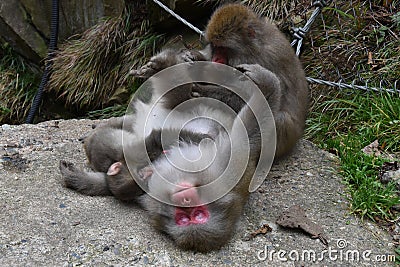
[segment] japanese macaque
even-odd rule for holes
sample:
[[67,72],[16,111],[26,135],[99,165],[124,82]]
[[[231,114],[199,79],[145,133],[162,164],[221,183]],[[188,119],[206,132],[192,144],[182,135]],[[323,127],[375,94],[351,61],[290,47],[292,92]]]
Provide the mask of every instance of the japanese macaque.
[[238,4],[228,4],[216,10],[209,22],[206,29],[206,37],[211,46],[211,61],[229,65],[240,70],[256,83],[265,96],[274,116],[277,134],[277,143],[276,156],[279,157],[289,152],[303,133],[309,101],[308,87],[304,71],[288,40],[275,26],[258,17],[255,13],[245,6]]
[[[308,86],[302,66],[285,36],[273,25],[258,16],[247,7],[239,4],[228,4],[217,9],[210,19],[205,32],[209,47],[199,53],[191,51],[178,52],[170,50],[164,51],[152,58],[149,63],[137,72],[131,72],[135,75],[149,73],[148,77],[170,64],[183,62],[191,60],[195,61],[207,59],[217,63],[226,64],[240,70],[256,84],[265,96],[274,116],[277,134],[277,140],[276,157],[278,158],[290,152],[303,133],[305,124],[306,115],[309,103],[309,95]],[[196,84],[192,91],[198,96],[202,96],[214,98],[224,102],[238,112],[245,102],[230,91],[214,85],[208,85]]]
[[[236,224],[242,213],[242,209],[248,198],[250,181],[255,170],[260,151],[260,134],[257,122],[249,106],[255,108],[254,113],[264,110],[265,100],[259,97],[253,96],[249,101],[249,105],[245,105],[236,117],[225,116],[225,120],[232,120],[224,124],[229,125],[225,131],[202,118],[193,120],[189,126],[192,130],[210,128],[207,132],[212,133],[200,142],[185,141],[170,147],[163,156],[156,159],[151,166],[153,174],[148,182],[148,194],[140,196],[140,202],[148,212],[152,223],[155,228],[169,235],[180,248],[204,252],[220,248],[231,238]],[[243,132],[239,125],[242,121],[246,130]],[[205,109],[203,113],[207,114],[211,111]],[[219,194],[218,198],[214,198],[213,194]],[[130,162],[128,154],[126,161]],[[246,144],[249,145],[246,151]]]

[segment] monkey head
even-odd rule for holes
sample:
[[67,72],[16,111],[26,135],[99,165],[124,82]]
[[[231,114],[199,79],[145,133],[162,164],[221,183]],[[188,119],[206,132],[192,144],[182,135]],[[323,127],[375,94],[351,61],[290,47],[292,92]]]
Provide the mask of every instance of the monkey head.
[[[221,174],[226,164],[217,158],[210,164],[202,160],[196,161],[197,156],[201,153],[204,159],[212,158],[213,151],[206,141],[200,152],[198,145],[191,143],[184,143],[169,149],[164,156],[160,157],[153,162],[154,172],[148,180],[148,194],[141,196],[140,202],[148,212],[151,221],[156,229],[169,235],[181,249],[204,252],[217,249],[224,245],[231,237],[237,221],[241,214],[243,205],[247,199],[247,187],[238,191],[237,186],[220,198],[209,203],[203,199],[207,192],[202,191],[202,186],[209,184]],[[180,168],[175,164],[170,164],[183,155],[192,160],[191,164],[185,163],[185,168]],[[168,203],[166,203],[160,199],[167,199]],[[206,163],[207,168],[203,168]]]
[[206,39],[210,42],[212,53],[212,61],[215,62],[235,66],[236,64],[235,59],[243,57],[243,53],[257,53],[258,47],[258,41],[264,39],[265,35],[262,39],[258,36],[263,36],[263,28],[259,25],[263,23],[254,12],[247,7],[240,4],[229,4],[221,7],[214,12],[206,28]]

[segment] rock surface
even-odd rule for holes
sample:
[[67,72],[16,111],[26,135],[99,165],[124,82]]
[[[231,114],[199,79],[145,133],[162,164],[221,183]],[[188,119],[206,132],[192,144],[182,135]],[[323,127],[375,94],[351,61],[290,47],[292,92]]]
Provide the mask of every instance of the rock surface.
[[[13,0],[11,1],[0,1],[0,38],[11,44],[16,51],[35,63],[39,63],[47,54],[47,44],[50,37],[50,28],[52,4],[52,0]],[[125,0],[88,0],[84,1],[76,0],[70,0],[68,1],[59,1],[59,41],[63,40],[88,28],[98,23],[100,19],[109,16],[118,16],[122,11],[125,5]]]
[[[206,254],[183,251],[176,248],[170,239],[152,229],[144,211],[135,206],[122,203],[111,197],[89,197],[78,194],[62,186],[58,165],[60,159],[65,159],[82,166],[85,160],[84,152],[78,138],[89,131],[94,121],[86,120],[71,120],[67,121],[50,121],[34,125],[0,126],[0,266],[74,266],[82,264],[86,266],[131,266],[135,265],[174,266],[360,266],[395,266],[387,260],[394,252],[390,235],[368,220],[363,222],[349,214],[343,186],[337,172],[337,162],[333,156],[317,148],[308,141],[301,141],[292,155],[276,164],[261,187],[252,194],[238,227],[232,240],[222,249]],[[300,231],[278,227],[275,222],[281,212],[295,204],[300,205],[311,220],[323,228],[329,240],[329,247],[325,247],[321,242]],[[261,228],[267,223],[273,230],[252,238],[251,234]]]
[[[52,0],[13,0],[11,1],[0,1],[0,43],[6,43],[10,44],[12,48],[30,61],[40,65],[46,56],[51,30],[51,24]],[[75,34],[79,34],[108,17],[116,17],[120,15],[127,4],[131,5],[134,13],[137,8],[145,8],[148,12],[149,19],[161,33],[171,31],[176,32],[179,28],[179,34],[182,34],[181,29],[189,29],[157,5],[151,1],[144,2],[137,0],[130,1],[120,0],[70,0],[68,1],[59,1],[59,27],[58,40],[60,44]],[[170,8],[188,19],[199,27],[203,26],[210,14],[213,5],[211,3],[203,4],[195,3],[189,0],[167,0],[169,1],[161,1]]]

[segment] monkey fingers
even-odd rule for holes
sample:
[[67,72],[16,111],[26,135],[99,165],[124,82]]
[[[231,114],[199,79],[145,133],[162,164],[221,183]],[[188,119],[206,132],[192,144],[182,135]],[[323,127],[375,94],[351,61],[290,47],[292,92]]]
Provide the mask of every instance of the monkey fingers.
[[202,61],[206,61],[206,59],[203,54],[202,55],[199,51],[189,50],[184,50],[178,55],[180,60],[184,62]]
[[271,95],[280,92],[280,82],[276,74],[257,64],[242,64],[235,67],[242,72],[252,80],[260,89],[267,99],[269,99]]

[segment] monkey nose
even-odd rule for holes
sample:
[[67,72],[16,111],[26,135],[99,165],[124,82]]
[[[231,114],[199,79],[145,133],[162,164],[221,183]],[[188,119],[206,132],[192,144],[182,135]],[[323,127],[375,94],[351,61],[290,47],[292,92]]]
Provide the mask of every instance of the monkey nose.
[[182,204],[187,205],[191,203],[191,199],[189,198],[184,198],[183,197]]
[[178,188],[176,192],[172,194],[172,202],[176,204],[174,205],[187,207],[190,206],[196,206],[200,204],[200,197],[199,195],[196,187],[190,184],[185,184],[183,183],[179,185],[182,188]]

